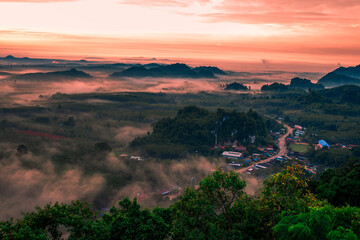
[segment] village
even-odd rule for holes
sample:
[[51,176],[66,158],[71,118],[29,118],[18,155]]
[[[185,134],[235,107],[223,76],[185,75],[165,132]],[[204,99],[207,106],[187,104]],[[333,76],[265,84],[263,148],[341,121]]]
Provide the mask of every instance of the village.
[[[271,146],[258,147],[256,153],[249,154],[245,154],[247,147],[234,145],[230,147],[224,147],[225,151],[222,153],[222,157],[226,159],[228,168],[240,173],[245,172],[250,175],[254,173],[256,170],[269,168],[273,166],[278,166],[290,160],[292,160],[305,166],[307,172],[314,174],[316,174],[317,166],[311,164],[305,154],[309,149],[313,148],[316,150],[324,148],[329,148],[332,146],[323,139],[318,140],[318,143],[313,145],[310,144],[303,138],[307,130],[306,128],[296,124],[292,127],[282,122],[281,122],[286,128],[281,129],[281,132],[271,132],[272,137],[276,140],[276,146]],[[353,145],[335,144],[335,146],[343,148],[350,148],[355,147],[358,145]],[[281,118],[277,120],[280,122]]]
[[[294,124],[288,124],[284,123],[282,118],[278,118],[277,121],[284,127],[279,131],[270,131],[270,134],[275,141],[275,145],[261,146],[257,147],[256,151],[249,153],[248,149],[236,140],[214,145],[212,149],[220,151],[220,158],[224,159],[225,164],[220,167],[225,171],[233,170],[239,173],[244,173],[250,175],[254,174],[258,170],[270,169],[269,172],[276,171],[275,167],[290,163],[290,161],[294,161],[298,164],[305,166],[307,173],[316,174],[317,170],[317,166],[311,164],[305,153],[312,148],[316,149],[329,148],[332,146],[323,139],[319,139],[317,144],[309,144],[304,136],[307,132],[307,128]],[[174,199],[181,193],[183,188],[178,186],[164,186],[163,188],[150,194],[164,198]],[[126,154],[116,154],[119,158],[142,162],[146,159],[140,154]],[[138,193],[136,197],[141,202],[149,198],[149,193]],[[357,145],[349,145],[337,144],[335,145],[344,148],[351,148]],[[193,178],[188,185],[196,188],[197,186]]]

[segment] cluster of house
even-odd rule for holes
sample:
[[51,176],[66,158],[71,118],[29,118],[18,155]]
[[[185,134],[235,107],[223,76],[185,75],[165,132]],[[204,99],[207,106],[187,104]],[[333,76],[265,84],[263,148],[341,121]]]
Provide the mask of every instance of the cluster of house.
[[250,174],[255,170],[260,169],[265,169],[276,164],[280,164],[278,163],[289,160],[284,156],[279,156],[281,157],[278,157],[269,161],[269,162],[264,163],[260,163],[256,164],[252,167],[248,169],[247,168],[247,173]]
[[[130,155],[130,159],[132,159],[140,161],[144,161],[144,159],[143,158],[139,156],[133,156],[135,155],[131,156]],[[124,158],[129,156],[126,154],[122,154],[121,153],[120,157]]]
[[293,136],[290,136],[286,138],[286,142],[288,143],[293,142],[301,142],[301,140],[300,140],[303,135],[304,137],[305,131],[306,129],[303,127],[299,125],[295,125],[294,128],[295,130],[293,132]]
[[214,145],[214,149],[230,149],[234,151],[246,151],[247,149],[246,147],[242,145],[236,140],[232,142],[230,141],[226,142],[222,144],[218,144]]
[[278,131],[274,132],[270,130],[270,135],[274,137],[275,137],[275,139],[279,138],[281,134],[282,135],[285,131],[284,127],[283,129],[280,130],[282,131]]
[[305,134],[305,131],[306,129],[299,125],[296,125],[294,126],[295,130],[293,133],[295,137],[295,138],[299,138]]
[[258,147],[258,151],[257,153],[253,153],[251,156],[247,156],[245,157],[244,153],[236,151],[225,151],[222,153],[222,157],[234,160],[230,163],[228,163],[229,166],[233,168],[239,168],[241,167],[250,165],[252,162],[256,162],[260,160],[268,158],[276,154],[273,146],[271,145],[270,145],[266,147]]

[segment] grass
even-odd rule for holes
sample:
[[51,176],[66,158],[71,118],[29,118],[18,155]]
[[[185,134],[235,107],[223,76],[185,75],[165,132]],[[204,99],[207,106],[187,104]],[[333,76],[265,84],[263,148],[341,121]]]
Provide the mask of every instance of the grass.
[[304,153],[309,150],[310,146],[309,145],[301,144],[297,144],[291,143],[293,144],[290,144],[289,148],[293,151],[295,152]]

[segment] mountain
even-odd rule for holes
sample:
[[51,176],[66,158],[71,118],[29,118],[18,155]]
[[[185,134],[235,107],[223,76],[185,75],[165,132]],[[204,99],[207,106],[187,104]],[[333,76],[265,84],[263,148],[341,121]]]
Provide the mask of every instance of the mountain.
[[247,87],[240,83],[234,82],[233,83],[227,84],[225,86],[224,90],[232,90],[241,91],[245,91],[249,90],[248,87]]
[[6,65],[10,63],[16,65],[36,65],[41,64],[41,65],[46,64],[55,65],[62,64],[81,65],[85,65],[94,62],[90,62],[86,60],[71,60],[55,59],[35,58],[24,57],[22,58],[18,58],[11,55],[9,55],[5,57],[0,57],[0,63],[5,64],[7,64]]
[[4,72],[0,72],[0,76],[7,76],[14,75],[12,73]]
[[325,76],[318,80],[318,84],[321,84],[327,87],[333,87],[350,84],[360,85],[360,65],[357,65],[359,66],[344,68],[346,67],[341,67],[325,75]]
[[198,66],[200,67],[195,67],[194,69],[195,71],[199,71],[206,70],[212,72],[213,74],[222,75],[227,75],[227,73],[217,67],[209,66]]
[[198,69],[196,70],[191,68],[185,64],[179,63],[175,63],[177,64],[172,64],[163,66],[159,66],[151,68],[146,68],[143,66],[136,66],[128,68],[120,72],[115,72],[109,76],[112,77],[134,77],[141,78],[146,77],[169,78],[215,78],[214,74],[210,70],[206,69]]
[[79,71],[75,69],[71,69],[66,71],[61,71],[42,73],[31,73],[23,74],[11,77],[12,79],[25,80],[35,80],[39,81],[54,80],[65,80],[77,78],[87,79],[92,78],[92,76],[82,71]]
[[15,60],[16,58],[14,56],[10,55],[7,56],[3,59],[10,60]]
[[300,78],[296,77],[292,79],[291,80],[290,87],[293,88],[299,88],[307,90],[310,89],[324,89],[324,86],[321,84],[315,84],[311,82],[311,80],[304,78]]
[[164,118],[153,124],[153,132],[147,136],[135,138],[131,143],[131,147],[136,148],[148,155],[152,157],[167,158],[177,158],[185,156],[188,152],[207,154],[211,154],[211,147],[218,143],[232,142],[236,141],[241,144],[246,145],[266,143],[269,132],[265,120],[255,112],[251,110],[247,112],[238,112],[219,109],[215,112],[193,106],[188,106],[178,111],[177,115],[173,118]]
[[360,65],[359,65],[355,67],[350,67],[344,68],[346,67],[341,67],[335,70],[334,72],[339,73],[337,74],[345,75],[351,77],[360,78]]
[[261,87],[261,91],[286,91],[290,90],[290,89],[289,85],[287,85],[280,83],[274,82],[276,83],[273,83],[269,85],[264,85]]

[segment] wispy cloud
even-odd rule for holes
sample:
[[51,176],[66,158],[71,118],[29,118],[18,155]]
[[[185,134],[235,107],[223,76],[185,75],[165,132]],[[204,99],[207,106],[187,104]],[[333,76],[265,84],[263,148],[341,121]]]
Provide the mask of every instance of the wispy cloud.
[[309,24],[313,25],[326,23],[333,24],[352,24],[360,19],[357,13],[360,9],[360,1],[356,0],[343,1],[341,0],[277,0],[270,1],[264,0],[245,0],[241,1],[235,0],[225,0],[213,8],[214,11],[200,15],[213,22],[233,22],[253,24],[279,24],[283,25],[302,24]]
[[275,37],[257,38],[236,37],[223,39],[210,37],[206,35],[188,35],[160,36],[124,37],[105,37],[97,36],[57,34],[42,32],[20,31],[0,31],[0,55],[14,54],[20,56],[35,56],[39,57],[50,56],[63,56],[68,57],[75,56],[83,58],[92,56],[109,58],[144,57],[139,59],[148,58],[197,59],[214,59],[218,61],[240,59],[267,59],[288,60],[295,59],[299,61],[332,62],[340,61],[345,63],[358,64],[360,53],[360,45],[355,36],[360,31],[360,26],[343,28],[341,34],[337,31],[310,35],[284,35]]
[[65,2],[70,2],[81,1],[79,0],[0,0],[0,4],[1,2],[14,3],[48,3]]
[[195,3],[205,4],[211,2],[210,0],[122,0],[118,3],[125,4],[134,5],[160,7],[187,7]]

